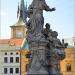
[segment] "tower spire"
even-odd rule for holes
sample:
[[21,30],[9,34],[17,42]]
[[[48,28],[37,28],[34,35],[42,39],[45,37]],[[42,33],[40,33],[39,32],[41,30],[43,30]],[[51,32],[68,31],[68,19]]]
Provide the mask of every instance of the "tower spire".
[[24,0],[21,0],[20,4],[20,8],[18,5],[19,11],[19,18],[18,16],[19,20],[21,18],[25,24],[27,16],[27,5],[24,4]]
[[17,19],[19,16],[19,2],[18,4],[17,15]]

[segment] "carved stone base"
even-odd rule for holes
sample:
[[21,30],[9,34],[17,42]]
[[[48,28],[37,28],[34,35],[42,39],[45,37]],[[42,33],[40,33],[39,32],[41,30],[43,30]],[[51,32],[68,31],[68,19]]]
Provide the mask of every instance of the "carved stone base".
[[45,75],[43,74],[48,75],[49,75],[48,70],[46,64],[47,66],[46,57],[46,53],[45,55],[46,51],[46,48],[48,41],[44,40],[38,40],[40,41],[36,40],[37,41],[33,40],[29,42],[30,46],[31,54],[31,58],[29,62],[29,68],[27,73],[29,74],[27,75],[31,74],[32,75],[36,74],[35,75],[39,74],[40,75]]
[[[60,55],[61,52],[63,56],[64,53],[59,49],[55,49],[53,48],[50,50],[47,45],[49,44],[49,42],[46,38],[45,40],[45,37],[40,33],[38,34],[34,37],[34,36],[32,36],[33,38],[32,39],[28,38],[29,44],[29,50],[31,50],[31,58],[29,60],[29,65],[27,73],[27,75],[39,75],[37,74],[42,75],[62,75],[58,66],[59,66],[59,61],[61,60],[60,57],[61,53]],[[30,36],[31,38],[31,35],[29,35]]]

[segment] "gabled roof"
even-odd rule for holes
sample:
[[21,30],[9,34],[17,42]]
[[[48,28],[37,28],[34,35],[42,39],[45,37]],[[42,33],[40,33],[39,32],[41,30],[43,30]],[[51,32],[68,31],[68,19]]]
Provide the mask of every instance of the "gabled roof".
[[11,44],[15,44],[16,46],[21,47],[23,40],[24,39],[0,39],[0,44],[6,44],[4,43],[8,44],[7,43]]

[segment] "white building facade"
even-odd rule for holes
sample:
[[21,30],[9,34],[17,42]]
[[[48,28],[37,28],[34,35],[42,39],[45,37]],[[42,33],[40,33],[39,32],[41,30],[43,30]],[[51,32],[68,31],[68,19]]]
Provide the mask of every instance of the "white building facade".
[[18,50],[17,50],[15,45],[14,44],[10,45],[12,44],[0,44],[0,75],[20,75],[20,54]]

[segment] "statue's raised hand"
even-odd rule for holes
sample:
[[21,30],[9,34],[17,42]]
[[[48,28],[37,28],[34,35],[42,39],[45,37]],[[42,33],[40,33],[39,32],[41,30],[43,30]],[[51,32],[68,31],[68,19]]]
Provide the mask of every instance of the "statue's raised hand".
[[57,8],[52,8],[52,11],[55,11],[56,9]]
[[56,9],[55,8],[51,8],[50,11],[55,11]]

